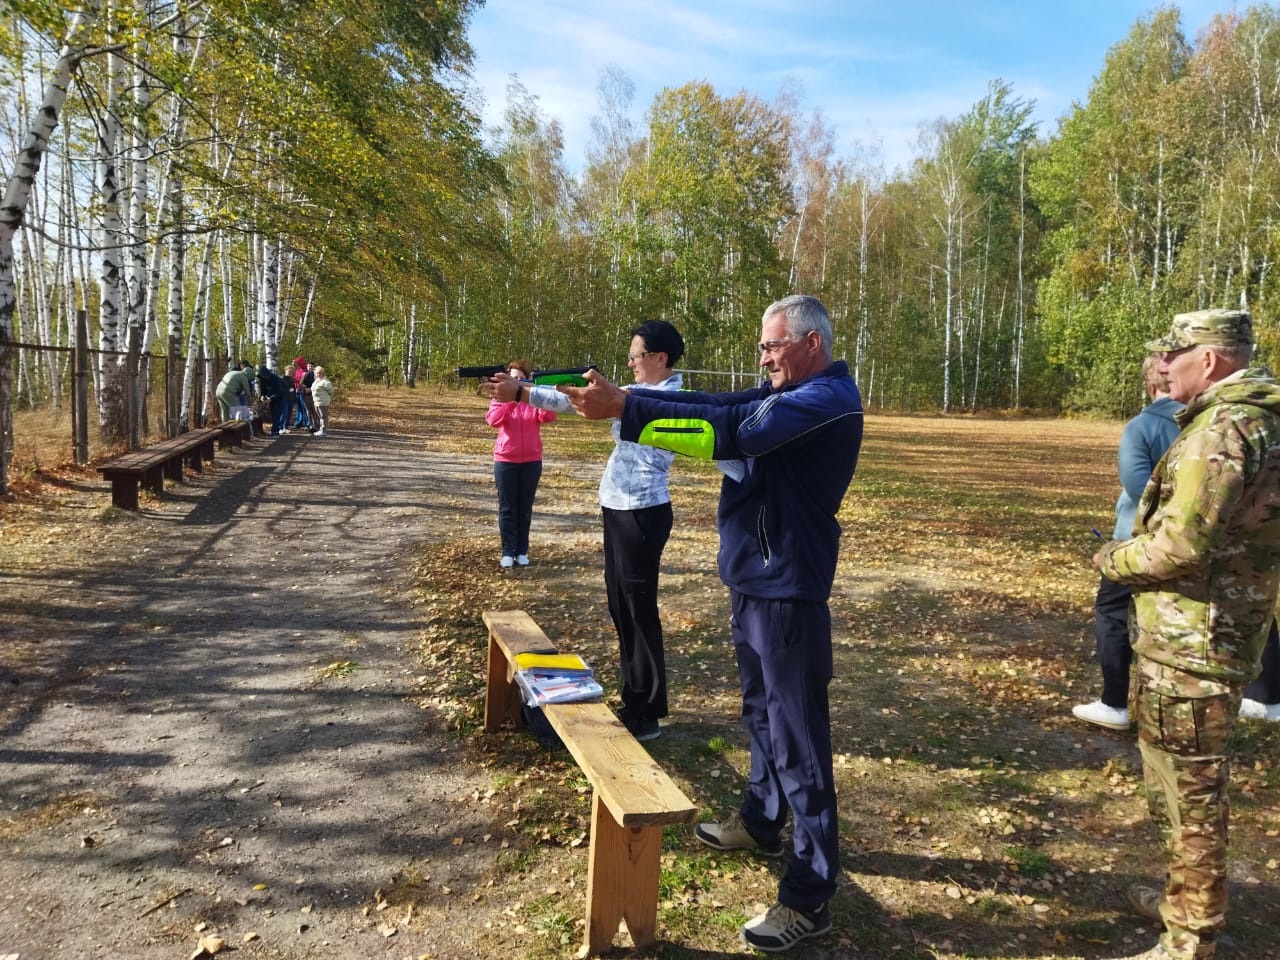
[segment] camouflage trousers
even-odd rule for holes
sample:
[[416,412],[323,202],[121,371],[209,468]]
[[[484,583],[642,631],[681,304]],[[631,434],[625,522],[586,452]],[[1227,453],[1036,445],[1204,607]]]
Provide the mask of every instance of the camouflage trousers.
[[1151,689],[1139,669],[1137,697],[1139,736],[1150,813],[1168,855],[1168,872],[1160,907],[1165,929],[1160,942],[1172,960],[1207,960],[1214,956],[1215,939],[1225,926],[1228,894],[1226,867],[1229,768],[1228,743],[1239,710],[1240,691],[1200,698],[1175,697]]

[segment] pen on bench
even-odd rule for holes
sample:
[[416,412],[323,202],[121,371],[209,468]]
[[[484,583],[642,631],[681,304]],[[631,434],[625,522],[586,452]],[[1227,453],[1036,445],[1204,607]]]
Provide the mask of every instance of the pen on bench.
[[1105,542],[1106,539],[1096,528],[1092,528],[1091,531],[1094,536],[1100,541]]

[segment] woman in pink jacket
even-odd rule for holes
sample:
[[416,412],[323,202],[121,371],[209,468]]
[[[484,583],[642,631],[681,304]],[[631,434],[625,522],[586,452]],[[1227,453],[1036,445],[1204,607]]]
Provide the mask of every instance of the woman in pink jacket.
[[[528,566],[529,538],[534,498],[542,469],[541,424],[556,420],[556,413],[520,403],[518,398],[513,403],[491,399],[485,422],[499,430],[494,449],[494,474],[499,503],[498,520],[502,546],[501,566],[508,569],[514,565]],[[528,360],[518,359],[509,363],[508,372],[511,377],[528,381],[532,373]]]

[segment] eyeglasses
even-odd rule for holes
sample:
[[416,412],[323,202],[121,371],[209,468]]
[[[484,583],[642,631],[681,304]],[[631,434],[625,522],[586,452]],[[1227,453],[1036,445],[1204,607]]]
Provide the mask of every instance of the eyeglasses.
[[628,363],[633,363],[638,362],[648,356],[653,354],[656,351],[647,351],[637,354],[628,354]]
[[776,353],[786,346],[804,339],[811,333],[816,332],[811,330],[798,337],[777,338],[762,342],[758,344],[758,348],[760,355]]

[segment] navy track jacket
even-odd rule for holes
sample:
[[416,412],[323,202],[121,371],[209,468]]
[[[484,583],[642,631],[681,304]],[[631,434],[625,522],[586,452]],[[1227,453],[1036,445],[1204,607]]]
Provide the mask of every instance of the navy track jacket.
[[813,376],[775,391],[770,384],[731,393],[629,391],[621,420],[621,438],[672,450],[678,453],[723,461],[741,461],[740,469],[726,470],[717,517],[720,540],[718,562],[721,579],[730,589],[755,598],[826,602],[833,583],[841,531],[836,515],[854,472],[862,438],[863,414],[859,392],[843,360]]

